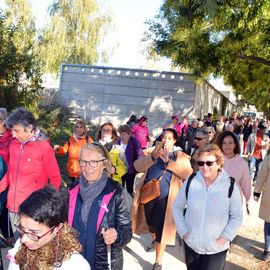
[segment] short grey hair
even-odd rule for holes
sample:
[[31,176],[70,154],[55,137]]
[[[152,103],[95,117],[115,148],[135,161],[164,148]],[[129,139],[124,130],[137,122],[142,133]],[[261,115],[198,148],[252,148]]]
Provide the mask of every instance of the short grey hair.
[[195,134],[195,138],[196,137],[200,134],[202,134],[204,138],[205,138],[209,139],[209,135],[208,131],[204,129],[202,129],[198,130]]
[[7,118],[7,112],[6,108],[0,107],[0,122],[2,120],[6,120]]

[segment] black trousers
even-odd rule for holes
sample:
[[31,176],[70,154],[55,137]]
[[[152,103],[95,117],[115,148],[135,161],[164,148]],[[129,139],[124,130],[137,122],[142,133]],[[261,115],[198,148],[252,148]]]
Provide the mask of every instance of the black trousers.
[[162,234],[164,223],[167,205],[167,199],[168,197],[161,199],[155,199],[145,204],[144,205],[145,215],[147,224],[151,233],[155,233],[156,237],[155,241],[159,243],[161,242]]
[[122,184],[124,188],[126,186],[128,192],[133,198],[133,192],[134,180],[136,175],[135,173],[133,174],[128,174],[128,173],[122,176]]
[[198,254],[185,243],[185,254],[186,260],[187,270],[222,270],[225,263],[226,254],[228,250],[223,251],[215,254],[207,255]]

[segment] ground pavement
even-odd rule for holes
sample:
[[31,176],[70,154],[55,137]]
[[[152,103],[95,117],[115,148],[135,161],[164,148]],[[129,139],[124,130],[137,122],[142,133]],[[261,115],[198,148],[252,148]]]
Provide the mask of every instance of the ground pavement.
[[[259,203],[256,203],[252,197],[250,204],[250,209],[251,213],[249,217],[244,209],[244,219],[243,224],[236,239],[233,242],[232,247],[227,256],[224,270],[242,270],[246,269],[251,270],[263,270],[270,269],[270,265],[261,261],[260,258],[263,247],[264,240],[263,237],[263,221],[258,218]],[[134,234],[132,240],[124,249],[124,270],[151,270],[155,259],[155,252],[147,252],[143,249],[151,243],[151,235],[147,233],[139,235]],[[185,270],[186,268],[184,261],[184,254],[183,249],[180,245],[177,237],[175,247],[167,246],[163,260],[163,270]],[[5,262],[5,269],[7,269],[7,262]],[[6,253],[5,249],[2,253]]]

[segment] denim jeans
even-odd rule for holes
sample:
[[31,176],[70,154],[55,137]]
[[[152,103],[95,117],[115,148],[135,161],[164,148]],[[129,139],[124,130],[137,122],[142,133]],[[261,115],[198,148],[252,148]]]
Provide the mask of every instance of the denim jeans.
[[270,223],[266,222],[265,221],[264,227],[264,231],[265,245],[265,249],[266,251],[270,251]]
[[262,159],[258,159],[253,156],[251,156],[251,158],[249,162],[249,166],[251,178],[252,178],[254,167],[256,167],[256,169],[253,179],[254,183],[255,182],[260,168],[262,164]]

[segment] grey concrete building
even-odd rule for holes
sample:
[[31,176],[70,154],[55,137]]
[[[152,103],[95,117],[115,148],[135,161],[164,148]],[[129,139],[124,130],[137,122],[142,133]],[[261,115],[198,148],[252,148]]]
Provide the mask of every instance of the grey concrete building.
[[223,105],[225,113],[235,111],[237,107],[232,103],[212,86],[205,81],[197,83],[193,80],[190,74],[174,72],[163,72],[148,70],[120,68],[66,64],[62,64],[59,91],[60,100],[66,105],[72,108],[74,112],[80,116],[85,120],[94,124],[100,124],[110,120],[116,127],[126,122],[131,114],[135,114],[139,117],[145,115],[149,118],[148,125],[152,136],[160,132],[160,125],[166,119],[170,119],[172,115],[176,114],[180,117],[187,114],[190,119],[195,117],[200,118],[209,112],[213,112],[215,107],[219,114],[221,114]]

